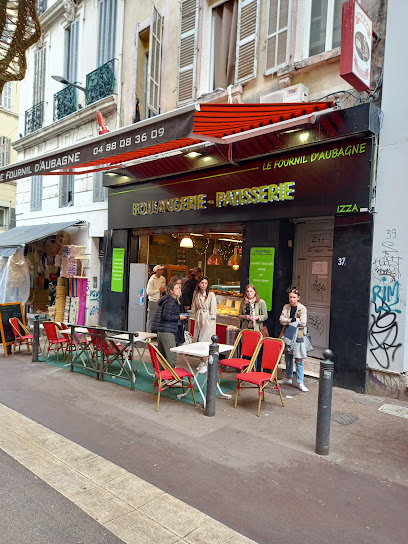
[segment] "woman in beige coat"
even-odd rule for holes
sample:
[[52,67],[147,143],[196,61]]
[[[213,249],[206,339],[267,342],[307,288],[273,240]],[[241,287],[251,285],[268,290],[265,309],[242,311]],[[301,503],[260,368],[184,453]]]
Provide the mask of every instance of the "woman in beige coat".
[[[192,303],[195,321],[193,338],[194,342],[212,342],[211,337],[216,334],[216,322],[217,306],[215,294],[209,290],[208,278],[204,276],[198,280]],[[207,361],[200,363],[199,372],[204,374],[207,370]]]
[[292,288],[289,292],[289,304],[284,305],[280,318],[280,322],[284,327],[295,321],[298,323],[298,335],[292,353],[288,353],[285,349],[286,375],[286,379],[280,380],[279,384],[287,384],[292,385],[293,367],[293,358],[296,362],[296,375],[297,387],[303,392],[309,391],[304,384],[304,379],[303,360],[306,356],[306,349],[304,341],[304,334],[306,333],[307,317],[307,310],[305,306],[300,303],[300,297],[299,292],[296,288]]

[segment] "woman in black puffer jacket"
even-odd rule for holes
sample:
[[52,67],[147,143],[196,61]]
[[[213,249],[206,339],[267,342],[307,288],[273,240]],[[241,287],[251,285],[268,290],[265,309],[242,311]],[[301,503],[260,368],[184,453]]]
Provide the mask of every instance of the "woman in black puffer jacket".
[[174,369],[176,364],[177,354],[170,351],[171,348],[176,346],[176,339],[180,320],[186,319],[186,316],[180,316],[180,305],[177,298],[181,295],[181,286],[177,283],[168,285],[168,294],[162,297],[158,302],[159,308],[157,312],[158,321],[157,326],[158,346],[159,350]]

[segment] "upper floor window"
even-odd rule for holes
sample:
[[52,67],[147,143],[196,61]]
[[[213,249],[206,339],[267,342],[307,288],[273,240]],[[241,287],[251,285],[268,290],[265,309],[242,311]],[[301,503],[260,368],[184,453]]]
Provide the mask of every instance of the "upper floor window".
[[38,49],[34,52],[34,67],[33,90],[33,105],[37,105],[44,101],[45,79],[46,53],[46,48],[44,45],[42,48]]
[[11,140],[8,138],[4,136],[0,136],[0,167],[7,166],[10,162],[10,152]]
[[266,27],[265,69],[264,73],[267,75],[275,72],[280,68],[288,64],[289,60],[290,46],[289,48],[291,13],[292,4],[291,0],[268,0],[268,17]]
[[98,67],[113,59],[115,56],[116,28],[117,0],[98,0],[98,35],[97,58],[97,65]]
[[47,9],[47,0],[36,0],[36,6],[37,12],[39,16],[43,14]]
[[[259,37],[259,18],[260,0],[224,0],[208,4],[204,17],[210,17],[209,24],[201,25],[204,29],[209,28],[211,32],[210,38],[204,36],[200,39],[205,41],[205,45],[200,48],[201,66],[208,76],[202,77],[207,83],[201,91],[211,91],[217,88],[225,89],[230,85],[242,84],[255,78],[257,74],[257,57]],[[177,104],[181,105],[195,100],[197,93],[197,57],[199,48],[200,4],[199,0],[181,0],[178,69],[178,89]]]
[[6,109],[11,110],[12,110],[12,98],[13,86],[12,82],[6,82],[3,88],[3,90],[1,96],[1,106]]
[[74,205],[74,175],[68,175],[64,176],[60,176],[60,182],[59,203],[59,207],[65,207]]
[[78,57],[79,35],[79,25],[80,21],[79,17],[75,19],[65,31],[65,57],[64,61],[65,65],[65,76],[68,81],[72,83],[76,83],[78,75]]
[[310,38],[309,41],[309,56],[316,55],[340,46],[341,40],[342,4],[347,0],[311,0]]

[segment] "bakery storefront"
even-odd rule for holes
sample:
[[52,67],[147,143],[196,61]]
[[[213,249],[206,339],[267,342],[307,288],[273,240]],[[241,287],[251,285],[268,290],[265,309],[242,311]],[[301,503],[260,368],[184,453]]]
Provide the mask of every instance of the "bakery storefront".
[[[308,143],[307,132],[299,129],[291,131],[305,144],[278,152],[261,154],[259,138],[253,145],[258,157],[211,167],[139,181],[132,180],[132,170],[105,177],[109,190],[109,232],[106,238],[104,276],[102,298],[102,325],[120,329],[134,328],[133,313],[147,303],[144,290],[150,268],[157,264],[164,264],[168,280],[173,275],[185,276],[192,267],[200,266],[217,296],[217,332],[222,343],[226,341],[229,329],[239,327],[238,310],[244,288],[249,282],[255,284],[262,298],[266,299],[269,315],[267,325],[270,336],[278,336],[280,331],[279,316],[290,286],[300,289],[302,301],[308,308],[308,326],[314,346],[312,357],[321,358],[323,350],[330,346],[336,357],[336,384],[358,390],[364,390],[372,234],[371,204],[373,163],[375,156],[374,131],[360,120],[365,129],[346,135],[344,125],[332,130],[334,137],[343,131],[342,137],[327,138],[327,127],[325,141]],[[112,291],[113,277],[119,273],[114,255],[118,250],[123,256],[121,291]],[[210,146],[197,151],[201,166],[205,157],[211,164]],[[160,161],[168,158],[156,159],[154,166],[160,172]],[[365,120],[370,110],[358,111]]]

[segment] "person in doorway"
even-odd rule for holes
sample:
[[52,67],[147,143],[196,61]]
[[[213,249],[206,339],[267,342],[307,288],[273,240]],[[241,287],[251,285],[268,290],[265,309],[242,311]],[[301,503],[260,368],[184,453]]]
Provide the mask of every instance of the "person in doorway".
[[160,311],[156,312],[155,321],[157,318],[157,330],[158,346],[159,350],[173,368],[176,366],[177,354],[170,350],[177,345],[177,335],[179,322],[188,318],[180,314],[180,307],[179,300],[181,293],[180,284],[177,282],[173,284],[169,283],[166,291],[166,295],[160,298],[158,302],[158,307]]
[[50,302],[50,306],[54,306],[56,297],[56,290],[55,286],[53,282],[50,282],[49,285],[49,292]]
[[[216,334],[216,322],[217,306],[215,294],[209,289],[208,277],[202,276],[198,281],[192,303],[195,320],[193,342],[212,342],[211,337]],[[208,368],[207,363],[207,358],[199,364],[199,373],[206,373]]]
[[198,280],[201,276],[201,268],[196,267],[189,271],[191,275],[183,284],[182,289],[182,296],[184,305],[186,310],[190,309],[192,305],[192,301],[197,284]]
[[241,302],[239,312],[239,317],[241,321],[241,329],[252,329],[256,331],[260,331],[260,324],[268,319],[267,307],[265,301],[259,297],[256,288],[252,283],[246,286],[243,300]]
[[285,326],[292,322],[298,322],[298,333],[296,341],[294,344],[293,351],[289,352],[285,348],[286,378],[279,381],[280,384],[286,384],[291,385],[293,377],[293,359],[295,359],[296,365],[296,375],[297,387],[303,392],[309,391],[304,384],[304,377],[303,360],[306,356],[306,349],[304,341],[304,334],[306,333],[307,317],[307,310],[305,306],[300,303],[300,296],[299,291],[295,288],[289,289],[289,304],[284,305],[280,318],[280,323]]
[[164,268],[162,265],[156,265],[153,269],[153,274],[150,278],[147,284],[146,293],[148,297],[148,307],[146,327],[146,332],[151,332],[151,326],[154,315],[158,306],[158,302],[162,293],[163,293],[166,287],[166,281],[163,276]]

